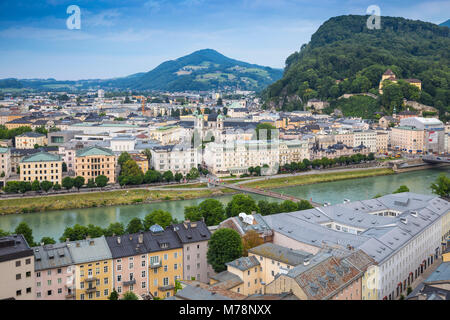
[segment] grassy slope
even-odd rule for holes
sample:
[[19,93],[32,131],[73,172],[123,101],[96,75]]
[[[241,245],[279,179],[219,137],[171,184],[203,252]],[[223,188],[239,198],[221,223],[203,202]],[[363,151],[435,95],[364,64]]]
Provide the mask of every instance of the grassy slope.
[[252,182],[241,184],[246,187],[258,188],[263,189],[269,189],[281,187],[310,184],[324,182],[328,182],[349,179],[368,177],[373,176],[393,174],[393,170],[389,169],[374,169],[370,170],[352,171],[346,172],[342,172],[306,175],[296,176],[281,178],[271,179],[265,180]]

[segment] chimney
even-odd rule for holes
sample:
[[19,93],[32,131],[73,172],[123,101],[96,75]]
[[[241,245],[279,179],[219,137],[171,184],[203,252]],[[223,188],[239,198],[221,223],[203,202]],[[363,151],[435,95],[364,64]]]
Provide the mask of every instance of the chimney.
[[193,222],[190,224],[191,228],[196,228],[197,224],[196,222]]
[[144,234],[140,233],[138,239],[138,243],[142,244],[143,242],[143,235]]
[[76,247],[80,247],[80,243],[78,241],[76,244]]
[[120,244],[121,242],[121,238],[119,235],[117,238],[117,243]]
[[185,220],[183,224],[186,230],[187,228],[188,230],[188,225],[190,222],[190,220]]
[[303,262],[304,266],[305,266],[309,265],[310,261],[310,259],[309,258],[305,258]]
[[133,238],[131,234],[129,235],[129,239],[131,242]]
[[89,240],[89,245],[92,246],[96,243],[92,240],[90,242]]

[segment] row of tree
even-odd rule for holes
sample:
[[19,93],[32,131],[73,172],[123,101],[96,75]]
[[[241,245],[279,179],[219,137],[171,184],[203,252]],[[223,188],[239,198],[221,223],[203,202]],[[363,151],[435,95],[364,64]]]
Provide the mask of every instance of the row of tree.
[[376,159],[374,153],[369,153],[368,155],[364,155],[359,153],[351,156],[343,156],[336,158],[329,158],[325,157],[311,161],[309,159],[305,159],[300,162],[294,162],[284,165],[279,168],[279,173],[288,172],[294,172],[305,171],[310,170],[316,168],[324,168],[331,167],[337,165],[345,165],[358,164],[364,161],[372,161]]
[[39,182],[37,179],[32,182],[28,181],[7,181],[3,190],[7,193],[25,193],[29,191],[43,191],[47,192],[51,190],[58,191],[64,188],[67,190],[69,190],[75,187],[79,190],[82,187],[86,185],[87,188],[94,188],[98,187],[101,188],[106,186],[108,182],[108,178],[104,175],[100,175],[93,179],[89,179],[86,184],[84,177],[78,176],[74,178],[70,177],[65,177],[62,181],[61,185],[58,183],[54,183],[46,180]]

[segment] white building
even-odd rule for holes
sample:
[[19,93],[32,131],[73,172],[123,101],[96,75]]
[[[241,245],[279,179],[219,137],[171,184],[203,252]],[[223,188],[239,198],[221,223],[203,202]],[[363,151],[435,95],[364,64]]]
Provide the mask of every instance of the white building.
[[163,146],[156,146],[151,149],[152,158],[151,159],[151,164],[155,171],[164,172],[169,170],[173,172],[174,174],[179,172],[184,175],[188,173],[192,168],[197,168],[201,157],[201,151],[188,145],[167,145]]

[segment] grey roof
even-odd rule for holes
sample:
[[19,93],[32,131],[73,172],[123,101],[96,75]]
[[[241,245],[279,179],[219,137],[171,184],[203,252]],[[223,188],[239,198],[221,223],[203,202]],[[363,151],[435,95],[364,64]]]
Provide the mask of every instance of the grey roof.
[[260,265],[260,264],[258,260],[255,256],[249,256],[247,257],[242,257],[227,263],[224,263],[228,266],[230,266],[239,269],[239,270],[244,271]]
[[200,287],[188,285],[181,290],[177,291],[175,298],[177,301],[176,297],[177,298],[184,300],[232,300],[231,298],[221,295],[213,291],[210,291],[206,289]]
[[154,233],[150,231],[144,232],[144,241],[147,249],[149,253],[154,252],[165,250],[169,250],[178,248],[182,248],[182,244],[173,230],[169,227],[162,232]]
[[112,255],[106,240],[103,235],[102,237],[84,240],[72,241],[67,244],[74,264],[78,264],[101,260],[111,259]]
[[20,235],[13,235],[2,237],[0,237],[0,262],[2,262],[25,257],[32,256],[33,252],[23,235],[19,234]]
[[33,137],[35,138],[40,137],[45,137],[45,135],[40,133],[29,131],[31,132],[26,132],[18,136],[19,137]]
[[248,252],[268,258],[291,265],[291,266],[295,266],[304,262],[305,258],[309,259],[312,255],[306,252],[298,250],[293,250],[293,249],[271,243],[265,243],[261,245],[250,249],[249,248]]
[[111,236],[106,238],[107,243],[111,252],[112,258],[114,259],[131,256],[142,254],[146,254],[149,250],[146,246],[143,240],[143,233],[137,233],[133,234],[130,234],[118,236]]
[[35,271],[37,271],[68,266],[73,263],[67,243],[59,243],[55,244],[51,244],[42,246],[32,247],[35,259]]
[[442,262],[438,267],[425,281],[425,283],[445,282],[450,283],[450,262]]
[[196,222],[187,222],[173,225],[173,229],[182,243],[188,243],[204,241],[209,241],[210,237],[211,237],[211,233],[206,225],[204,221],[198,221]]

